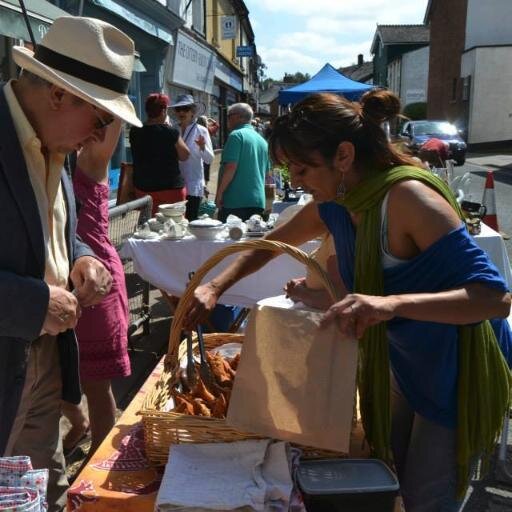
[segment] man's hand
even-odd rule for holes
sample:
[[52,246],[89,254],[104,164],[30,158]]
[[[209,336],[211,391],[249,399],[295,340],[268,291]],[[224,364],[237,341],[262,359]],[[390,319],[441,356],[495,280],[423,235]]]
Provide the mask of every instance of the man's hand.
[[220,209],[223,207],[223,203],[222,194],[217,193],[215,200],[216,207],[219,209]]
[[81,312],[77,299],[73,294],[62,288],[50,285],[49,288],[50,294],[48,308],[43,327],[43,332],[47,333],[51,335],[56,335],[67,330],[75,327]]
[[112,284],[112,277],[110,273],[100,261],[93,257],[89,256],[83,256],[76,260],[70,275],[70,278],[74,285],[76,290],[76,296],[81,306],[86,307],[99,303],[110,291]]

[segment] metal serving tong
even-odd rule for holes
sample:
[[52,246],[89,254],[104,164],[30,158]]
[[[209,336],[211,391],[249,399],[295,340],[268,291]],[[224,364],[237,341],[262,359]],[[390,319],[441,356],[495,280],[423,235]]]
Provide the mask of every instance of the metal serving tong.
[[[198,339],[198,344],[200,359],[199,374],[205,386],[213,392],[216,388],[216,383],[208,363],[206,359],[204,341],[202,330],[202,327],[198,324],[196,328]],[[186,332],[187,344],[187,361],[186,372],[188,384],[192,389],[197,383],[197,370],[193,353],[193,345],[192,334],[191,330]]]
[[201,325],[197,324],[196,328],[198,339],[198,344],[200,356],[200,365],[199,372],[202,380],[205,385],[208,389],[213,390],[216,388],[216,384],[208,362],[206,361],[204,341],[202,329]]
[[187,344],[187,357],[186,374],[188,385],[191,389],[195,386],[197,382],[197,373],[196,371],[193,350],[192,333],[189,331],[186,332]]

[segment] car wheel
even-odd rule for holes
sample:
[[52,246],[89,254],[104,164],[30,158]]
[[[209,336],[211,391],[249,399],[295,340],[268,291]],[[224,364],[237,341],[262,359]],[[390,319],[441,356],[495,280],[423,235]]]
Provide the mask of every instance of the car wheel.
[[460,166],[464,165],[465,161],[465,158],[460,158],[455,160],[455,164],[456,166]]

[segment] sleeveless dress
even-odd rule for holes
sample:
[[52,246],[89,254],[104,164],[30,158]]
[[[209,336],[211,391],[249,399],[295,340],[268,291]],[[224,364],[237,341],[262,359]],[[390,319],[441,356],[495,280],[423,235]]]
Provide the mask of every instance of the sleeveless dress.
[[108,238],[108,206],[109,188],[106,183],[98,183],[87,176],[77,166],[73,179],[74,189],[78,207],[78,218],[77,233],[84,242],[88,244],[98,258],[112,274],[113,280],[111,291],[98,305],[84,308],[75,330],[78,338],[80,361],[80,372],[82,380],[101,380],[130,375],[131,370],[127,347],[128,305],[124,273],[122,263],[115,249]]

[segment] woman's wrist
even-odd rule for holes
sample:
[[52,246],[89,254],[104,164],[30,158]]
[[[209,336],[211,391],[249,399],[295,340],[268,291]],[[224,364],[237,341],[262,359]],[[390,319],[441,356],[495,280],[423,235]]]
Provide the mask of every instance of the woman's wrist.
[[407,317],[408,311],[410,309],[410,305],[415,301],[410,301],[411,297],[407,295],[388,295],[389,305],[389,311],[392,317]]
[[208,287],[209,287],[211,292],[214,294],[217,299],[222,295],[223,291],[222,286],[217,282],[213,280],[208,283]]

